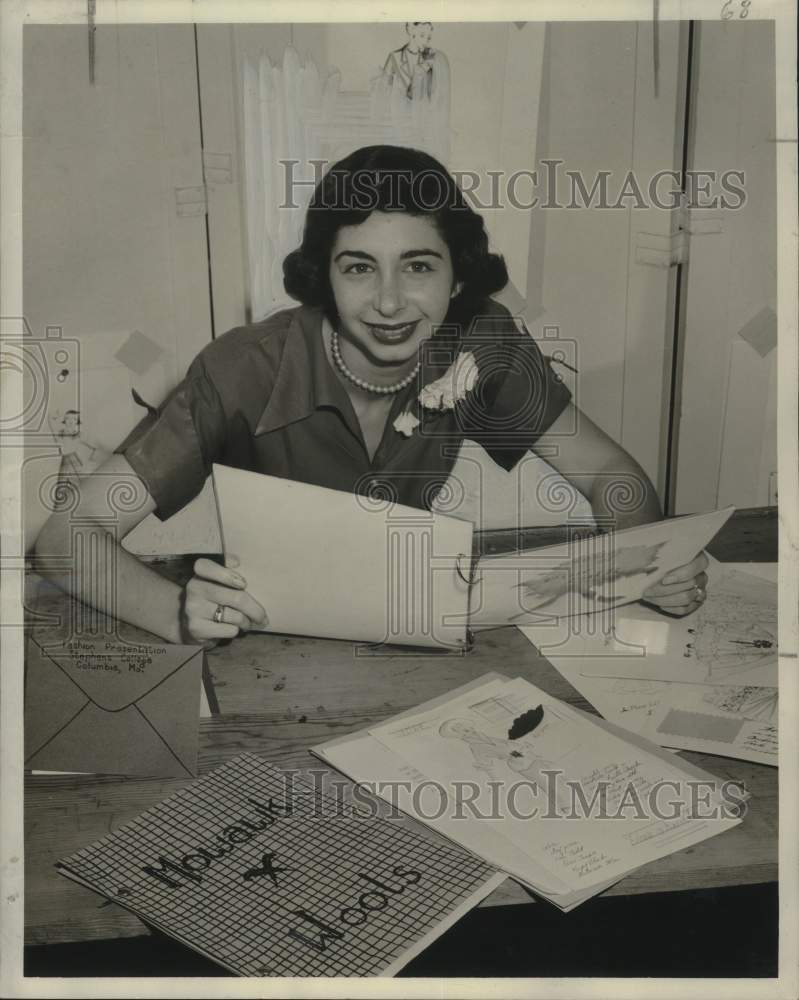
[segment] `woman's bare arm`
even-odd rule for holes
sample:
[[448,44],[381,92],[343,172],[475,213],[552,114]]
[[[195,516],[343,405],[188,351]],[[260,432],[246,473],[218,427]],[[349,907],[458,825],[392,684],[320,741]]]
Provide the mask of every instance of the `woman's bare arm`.
[[[186,642],[210,645],[249,629],[252,623],[266,623],[266,611],[246,591],[246,581],[235,571],[204,557],[195,561],[193,576],[184,589],[163,577],[121,546],[122,539],[156,507],[154,499],[124,457],[116,454],[90,475],[74,482],[67,492],[73,494],[67,510],[55,512],[40,533],[35,548],[36,567],[39,572],[85,603],[116,618],[144,628],[172,642]],[[223,621],[215,620],[214,611],[223,606]]]
[[[546,461],[590,501],[597,526],[619,530],[660,520],[663,516],[655,488],[642,468],[625,450],[570,402],[564,411],[537,443]],[[648,588],[644,596],[647,602],[672,615],[684,615],[694,610],[702,603],[707,583],[707,557],[701,551],[691,562],[670,572],[664,579]]]
[[155,501],[124,457],[115,454],[91,475],[69,481],[66,509],[54,512],[40,533],[34,549],[36,570],[70,594],[102,612],[153,632],[172,642],[181,642],[180,624],[182,588],[160,575],[122,547],[122,539],[155,508]]
[[622,529],[660,520],[663,516],[655,488],[642,468],[626,451],[573,404],[569,403],[549,429],[539,439],[536,446],[555,469],[589,500],[598,525]]

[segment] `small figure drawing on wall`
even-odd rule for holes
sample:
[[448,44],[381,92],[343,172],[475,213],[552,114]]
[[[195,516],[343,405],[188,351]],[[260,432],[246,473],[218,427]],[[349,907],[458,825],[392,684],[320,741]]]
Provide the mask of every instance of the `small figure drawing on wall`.
[[408,100],[431,98],[433,93],[436,55],[440,55],[430,45],[434,26],[429,22],[406,22],[405,28],[409,40],[398,49],[390,52],[383,68],[384,77],[390,85],[396,84],[402,87]]
[[49,416],[50,426],[62,456],[62,475],[84,475],[90,472],[108,457],[107,453],[83,440],[81,434],[81,420],[80,411],[71,408],[63,412],[56,411]]
[[388,123],[393,141],[423,149],[446,162],[449,155],[449,137],[450,71],[446,54],[431,45],[433,26],[431,22],[406,22],[407,41],[401,47],[390,52],[372,82],[373,117],[375,121]]

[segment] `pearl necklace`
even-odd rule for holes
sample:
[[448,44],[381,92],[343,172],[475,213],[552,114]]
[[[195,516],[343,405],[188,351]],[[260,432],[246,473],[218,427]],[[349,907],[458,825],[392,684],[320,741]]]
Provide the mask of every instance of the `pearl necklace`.
[[395,394],[407,386],[415,379],[420,367],[420,362],[418,362],[411,373],[398,382],[391,385],[378,385],[367,381],[355,375],[348,367],[342,357],[340,350],[337,331],[333,330],[331,334],[331,352],[335,363],[340,372],[353,384],[357,387],[368,392],[384,395]]

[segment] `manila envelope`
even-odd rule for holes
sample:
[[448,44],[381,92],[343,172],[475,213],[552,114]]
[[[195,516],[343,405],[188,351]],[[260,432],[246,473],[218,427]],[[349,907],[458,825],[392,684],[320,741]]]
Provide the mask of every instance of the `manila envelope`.
[[203,651],[200,647],[154,643],[132,644],[115,639],[79,638],[56,644],[29,636],[26,645],[25,684],[25,768],[160,777],[196,776],[199,735],[199,713]]

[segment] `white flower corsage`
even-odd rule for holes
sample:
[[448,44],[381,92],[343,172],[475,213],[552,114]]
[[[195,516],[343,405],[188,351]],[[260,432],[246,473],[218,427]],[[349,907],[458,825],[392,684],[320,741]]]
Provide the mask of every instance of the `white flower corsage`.
[[450,410],[474,388],[478,375],[478,367],[474,356],[470,351],[459,355],[455,361],[445,373],[437,380],[422,388],[418,397],[419,402],[424,408],[432,410]]
[[[418,402],[424,409],[442,412],[454,409],[455,404],[464,399],[475,386],[478,376],[478,367],[474,356],[470,351],[459,355],[455,361],[440,378],[422,388],[418,396]],[[393,425],[396,431],[410,438],[421,420],[410,410],[405,410],[394,420]]]
[[394,420],[393,425],[396,431],[400,432],[407,437],[411,436],[416,427],[420,424],[420,420],[410,410],[405,410]]

